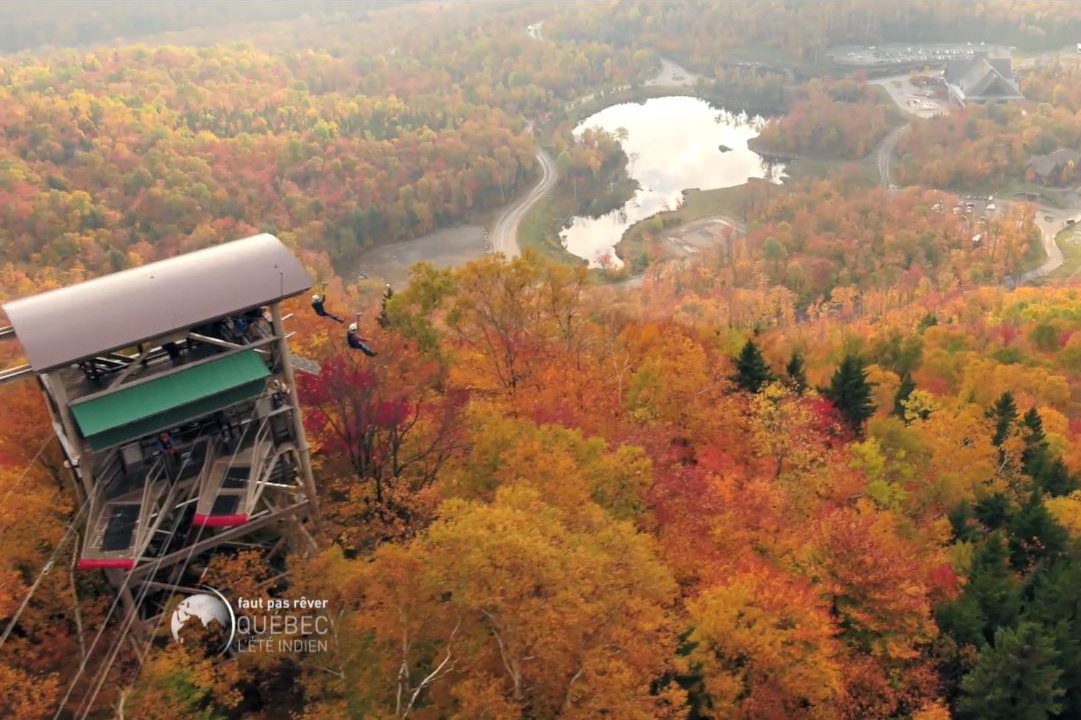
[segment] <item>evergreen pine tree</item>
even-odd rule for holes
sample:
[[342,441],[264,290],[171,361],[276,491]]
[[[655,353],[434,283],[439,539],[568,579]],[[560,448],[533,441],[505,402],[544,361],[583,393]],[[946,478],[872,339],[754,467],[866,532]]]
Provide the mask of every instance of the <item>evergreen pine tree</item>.
[[976,518],[969,501],[963,499],[960,503],[947,513],[947,518],[950,523],[954,540],[971,542],[978,538],[978,528],[973,522]]
[[1081,586],[1081,548],[1075,545],[1069,549],[1069,554],[1035,575],[1030,582],[1031,599],[1026,605],[1024,619],[1038,623],[1047,630],[1061,656],[1058,665],[1063,671],[1062,685],[1067,691],[1062,700],[1064,707],[1061,718],[1081,718],[1081,625],[1076,621],[1077,588]]
[[1045,439],[1042,422],[1042,419],[1039,414],[1036,407],[1032,406],[1022,418],[1022,423],[1026,429],[1026,443],[1037,444],[1042,443]]
[[1022,455],[1022,466],[1025,472],[1035,478],[1039,469],[1046,461],[1047,445],[1042,425],[1042,420],[1035,406],[1032,406],[1022,418],[1024,448]]
[[731,380],[741,389],[752,393],[756,393],[773,378],[760,351],[753,341],[749,339],[736,360],[736,371]]
[[833,404],[846,424],[857,434],[861,432],[864,422],[872,416],[876,407],[871,400],[871,385],[866,378],[866,371],[860,358],[853,354],[847,354],[833,375],[829,387],[824,389],[823,393]]
[[941,633],[950,637],[959,645],[980,647],[986,643],[985,636],[988,624],[988,620],[984,613],[980,603],[981,598],[974,593],[965,592],[953,600],[937,605],[934,609],[935,622]]
[[1010,518],[1008,526],[1010,559],[1014,569],[1020,572],[1029,572],[1039,561],[1052,559],[1064,553],[1068,543],[1068,535],[1064,528],[1056,522],[1047,510],[1039,492],[1034,492],[1024,504]]
[[1059,699],[1065,692],[1060,682],[1062,672],[1057,663],[1059,656],[1051,638],[1035,623],[1021,621],[1016,628],[998,628],[993,645],[984,647],[975,665],[962,681],[963,694],[957,704],[957,717],[961,720],[1044,720],[1057,715],[1063,710]]
[[1017,408],[1011,393],[1007,391],[1003,393],[995,403],[990,412],[990,417],[995,418],[995,432],[993,438],[993,444],[1000,447],[1007,439],[1010,430],[1017,418]]
[[904,404],[916,388],[916,385],[909,372],[905,372],[901,379],[900,384],[895,396],[894,401],[893,414],[902,419],[906,418]]
[[982,644],[991,642],[996,628],[1014,624],[1021,612],[1023,588],[1009,562],[1009,552],[1000,532],[993,532],[981,545],[977,545],[973,555],[969,578],[963,594],[974,598],[985,621],[982,636],[978,639],[966,639],[971,644]]
[[996,492],[978,499],[974,507],[975,517],[989,530],[996,530],[1004,526],[1011,516],[1012,512],[1009,499],[1001,492]]
[[791,355],[789,360],[785,367],[786,373],[793,388],[797,393],[802,394],[807,385],[805,373],[805,367],[802,354],[798,350],[794,350]]
[[934,611],[936,623],[943,634],[950,637],[958,646],[982,647],[993,641],[995,631],[1000,627],[1010,627],[1016,623],[1022,611],[1023,585],[1009,564],[1008,553],[1000,533],[994,532],[983,543],[975,543],[967,583],[959,596],[952,600],[938,605]]
[[1069,470],[1060,457],[1051,457],[1049,451],[1043,449],[1025,469],[1042,491],[1053,497],[1065,496],[1081,488],[1077,478]]
[[1066,495],[1081,487],[1076,477],[1071,474],[1063,461],[1051,453],[1043,429],[1042,420],[1036,408],[1032,406],[1021,419],[1023,431],[1024,449],[1022,453],[1022,469],[1042,491],[1053,497]]

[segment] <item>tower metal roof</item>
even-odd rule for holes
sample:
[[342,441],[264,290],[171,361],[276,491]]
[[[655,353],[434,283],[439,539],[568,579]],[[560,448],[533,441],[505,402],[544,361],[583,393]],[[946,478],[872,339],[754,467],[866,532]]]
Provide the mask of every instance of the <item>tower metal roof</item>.
[[312,283],[306,271],[289,249],[273,235],[261,234],[9,302],[2,306],[10,321],[34,371],[40,373],[80,360],[131,346],[237,312],[279,301],[310,289]]

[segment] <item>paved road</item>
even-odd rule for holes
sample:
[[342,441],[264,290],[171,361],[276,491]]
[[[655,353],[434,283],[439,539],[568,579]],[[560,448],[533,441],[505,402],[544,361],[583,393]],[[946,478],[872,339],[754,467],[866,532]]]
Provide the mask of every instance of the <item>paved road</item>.
[[[908,74],[883,77],[868,81],[868,85],[879,86],[886,92],[901,111],[910,117],[929,118],[949,111],[948,105],[939,99],[928,97],[923,93],[927,91],[913,85]],[[924,107],[914,106],[909,102],[918,100],[929,104]]]
[[[671,87],[682,88],[695,86],[699,78],[698,75],[684,68],[677,63],[659,55],[660,67],[655,75],[644,82],[645,86]],[[577,105],[589,102],[604,94],[613,94],[630,89],[631,85],[620,85],[601,92],[591,93],[572,100],[565,104],[564,108],[567,112]]]
[[1030,69],[1042,65],[1051,65],[1065,60],[1067,61],[1078,58],[1078,53],[1075,45],[1069,45],[1061,50],[1046,52],[1038,56],[1023,58],[1014,59],[1013,66],[1014,70]]
[[659,56],[660,67],[656,75],[645,82],[645,86],[690,87],[695,85],[699,78],[698,75],[684,68],[677,63],[663,56]]
[[[1047,258],[1042,265],[1023,274],[1020,279],[1020,283],[1028,283],[1043,277],[1057,270],[1064,262],[1064,256],[1056,241],[1057,234],[1064,226],[1067,219],[1081,220],[1081,209],[1060,210],[1041,205],[1037,209],[1036,223],[1040,229],[1042,242]],[[892,160],[896,153],[896,146],[901,136],[911,128],[911,123],[892,130],[881,142],[876,151],[876,159],[881,185],[892,189],[891,176]],[[914,113],[901,102],[900,96],[894,93],[886,82],[893,78],[886,78],[877,82],[883,85],[900,108],[912,115]]]
[[504,211],[495,224],[491,236],[494,251],[503,253],[509,257],[517,256],[519,252],[517,241],[518,227],[523,216],[553,188],[558,178],[554,162],[544,150],[538,149],[536,157],[542,168],[542,177],[538,184],[523,197]]
[[891,165],[897,143],[902,135],[910,129],[910,125],[907,124],[896,128],[889,133],[881,142],[877,150],[877,154],[876,158],[881,184],[885,187],[891,187]]
[[[1047,259],[1042,265],[1023,274],[1020,279],[1023,284],[1046,276],[1061,267],[1064,261],[1063,253],[1055,241],[1057,234],[1065,225],[1066,219],[1078,219],[1079,210],[1059,210],[1038,205],[1036,223],[1041,231],[1043,244]],[[1050,216],[1050,221],[1046,220]]]
[[[494,252],[501,252],[511,258],[519,253],[517,242],[518,227],[522,218],[541,198],[553,188],[558,178],[554,162],[544,150],[538,148],[536,157],[542,168],[542,177],[540,182],[525,196],[504,211],[495,223],[491,238]],[[648,85],[669,86],[693,86],[699,77],[667,58],[660,57],[661,66],[656,75],[644,84]],[[566,105],[567,109],[598,96],[594,93],[570,102]],[[531,36],[535,28],[539,35],[540,24],[528,27]],[[622,90],[629,86],[616,87],[614,91]],[[528,129],[532,130],[533,125],[531,122]]]

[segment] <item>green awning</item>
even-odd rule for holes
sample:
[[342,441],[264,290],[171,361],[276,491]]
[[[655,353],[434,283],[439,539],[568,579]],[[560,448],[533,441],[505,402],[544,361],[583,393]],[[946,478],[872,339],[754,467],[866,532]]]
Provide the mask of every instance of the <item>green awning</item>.
[[71,409],[81,432],[95,451],[165,430],[259,395],[270,372],[255,351],[246,351],[180,370],[94,399],[72,405]]

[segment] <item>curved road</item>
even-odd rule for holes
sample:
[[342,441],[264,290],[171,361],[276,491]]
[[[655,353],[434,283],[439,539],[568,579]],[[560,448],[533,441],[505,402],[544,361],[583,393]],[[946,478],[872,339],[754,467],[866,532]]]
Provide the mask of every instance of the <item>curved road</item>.
[[[518,255],[517,233],[522,217],[553,188],[558,178],[554,162],[543,149],[538,148],[536,157],[542,168],[542,179],[524,196],[505,210],[496,220],[492,234],[493,249],[510,257]],[[1055,241],[1057,230],[1061,228],[1068,214],[1076,217],[1078,210],[1056,211],[1048,207],[1037,206],[1037,223],[1040,228],[1047,261],[1042,265],[1022,275],[1021,282],[1030,282],[1051,273],[1063,264],[1063,254]],[[896,145],[901,136],[911,128],[911,124],[905,124],[894,129],[881,141],[876,151],[876,163],[882,185],[891,189],[891,167]],[[662,58],[661,76],[675,72],[668,66],[670,62]],[[1044,215],[1052,215],[1052,221],[1044,221]],[[678,71],[683,69],[671,63]]]
[[891,165],[897,143],[901,136],[910,129],[911,124],[905,124],[894,129],[882,140],[878,148],[876,158],[881,183],[884,187],[891,188]]
[[[1041,232],[1042,242],[1047,258],[1042,265],[1021,275],[1020,283],[1028,283],[1043,277],[1053,272],[1064,264],[1064,256],[1056,241],[1057,232],[1065,226],[1065,221],[1069,218],[1078,219],[1078,209],[1059,210],[1043,205],[1036,205],[1036,222]],[[891,165],[897,143],[901,136],[911,128],[911,123],[893,129],[880,143],[876,152],[876,161],[882,186],[892,190],[891,175]],[[1004,201],[1001,205],[1006,206],[1010,201]]]
[[[542,168],[542,177],[539,183],[526,195],[502,212],[496,221],[491,234],[491,240],[494,251],[503,253],[509,257],[518,255],[517,235],[520,222],[524,215],[553,188],[558,178],[554,161],[543,149],[538,148],[536,157]],[[653,78],[646,81],[645,85],[673,86],[682,87],[693,86],[699,77],[667,58],[660,57],[661,67]],[[591,94],[566,104],[568,110],[575,105],[593,99],[597,94]],[[527,30],[532,35],[532,28],[536,27],[539,33],[540,24]],[[627,85],[615,89],[615,91],[626,89]]]
[[518,255],[517,235],[520,222],[524,215],[552,189],[558,179],[558,174],[553,160],[544,150],[538,149],[536,157],[542,168],[542,177],[538,184],[525,195],[504,211],[495,223],[491,236],[494,251],[503,253],[510,258]]
[[1057,234],[1065,225],[1067,219],[1077,219],[1077,210],[1058,210],[1044,206],[1037,206],[1037,212],[1036,223],[1041,231],[1043,244],[1047,259],[1042,265],[1023,274],[1019,280],[1023,283],[1030,282],[1049,274],[1063,265],[1064,261],[1064,256],[1056,241]]

